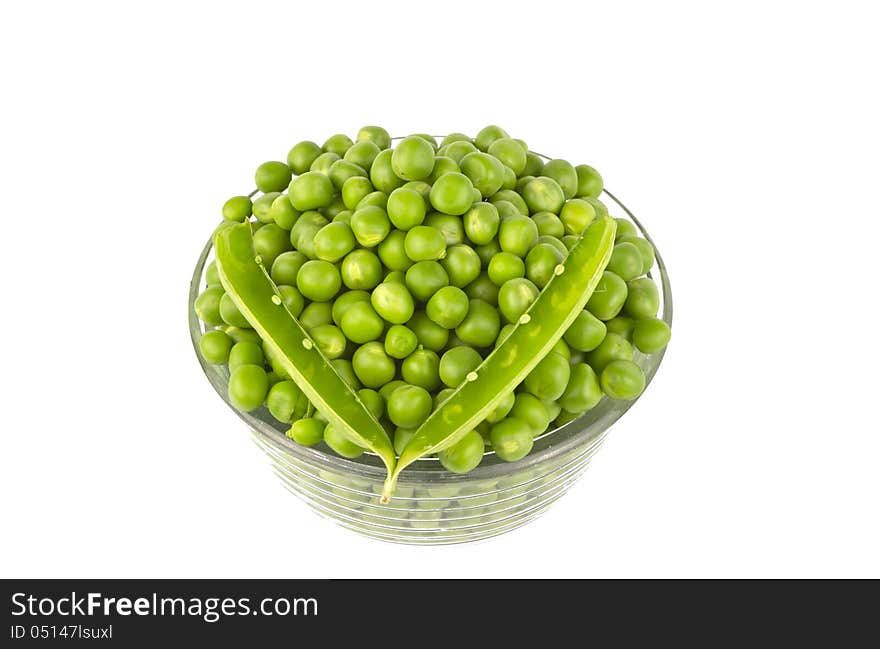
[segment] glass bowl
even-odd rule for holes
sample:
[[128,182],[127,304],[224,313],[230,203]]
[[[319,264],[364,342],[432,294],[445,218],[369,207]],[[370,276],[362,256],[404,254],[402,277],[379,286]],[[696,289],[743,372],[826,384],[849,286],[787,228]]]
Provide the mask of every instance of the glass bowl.
[[[488,453],[479,467],[465,475],[449,474],[434,458],[421,459],[402,472],[394,498],[387,506],[378,502],[386,472],[378,458],[367,453],[354,460],[339,457],[322,443],[313,447],[301,446],[284,435],[289,427],[275,420],[265,407],[248,414],[233,408],[227,396],[228,368],[207,363],[199,353],[199,339],[204,330],[193,309],[194,302],[205,283],[204,272],[212,251],[210,240],[197,261],[189,291],[189,328],[196,355],[209,381],[234,413],[247,424],[258,447],[264,451],[284,485],[320,515],[362,535],[391,542],[428,545],[460,543],[488,538],[517,528],[536,518],[573,485],[600,447],[611,425],[630,408],[635,401],[617,401],[604,397],[596,407],[572,421],[537,438],[531,453],[519,462],[507,463]],[[672,302],[670,286],[663,260],[658,252],[650,277],[659,282],[662,319],[672,325]],[[644,228],[622,203],[606,190],[602,197],[612,216],[629,219],[646,239],[651,240]],[[648,386],[661,363],[665,350],[647,357],[636,350],[634,360],[643,368]]]

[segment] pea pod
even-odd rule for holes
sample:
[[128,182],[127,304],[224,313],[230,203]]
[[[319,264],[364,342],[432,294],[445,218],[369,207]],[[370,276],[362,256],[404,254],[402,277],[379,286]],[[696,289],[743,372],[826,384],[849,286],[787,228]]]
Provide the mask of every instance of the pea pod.
[[330,423],[354,442],[378,455],[385,464],[390,475],[396,460],[393,448],[386,432],[301,326],[285,307],[279,291],[256,255],[250,223],[246,222],[223,228],[216,233],[214,242],[218,275],[224,288],[247,321],[273,351],[277,361]]
[[554,270],[554,275],[508,336],[427,419],[416,431],[405,447],[384,486],[382,500],[388,503],[401,471],[416,460],[449,447],[483,420],[495,407],[499,401],[509,394],[550,351],[583,309],[599,281],[612,253],[617,223],[606,215],[590,225],[562,263]]

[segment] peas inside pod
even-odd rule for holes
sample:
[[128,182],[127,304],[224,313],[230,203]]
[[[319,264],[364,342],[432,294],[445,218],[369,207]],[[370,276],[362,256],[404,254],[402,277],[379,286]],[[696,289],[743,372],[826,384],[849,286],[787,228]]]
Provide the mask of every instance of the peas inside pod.
[[205,327],[199,348],[206,363],[229,366],[228,400],[242,412],[266,408],[295,443],[322,447],[350,459],[368,451],[381,457],[389,473],[385,497],[391,497],[398,474],[416,459],[435,455],[444,469],[457,474],[472,471],[489,455],[514,463],[531,453],[535,440],[596,407],[604,399],[635,400],[647,382],[639,359],[663,351],[672,333],[660,313],[660,293],[651,275],[656,262],[654,247],[629,220],[611,218],[602,200],[603,178],[592,166],[542,158],[496,125],[443,142],[421,134],[394,139],[380,126],[366,126],[352,139],[344,135],[293,144],[284,160],[261,163],[254,172],[258,192],[225,200],[214,236],[216,256],[193,308]]

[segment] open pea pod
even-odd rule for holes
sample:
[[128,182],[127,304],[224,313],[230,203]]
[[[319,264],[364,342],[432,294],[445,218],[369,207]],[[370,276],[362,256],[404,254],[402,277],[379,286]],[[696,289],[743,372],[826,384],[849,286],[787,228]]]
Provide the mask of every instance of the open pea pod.
[[343,379],[296,319],[285,307],[275,284],[270,278],[255,251],[250,222],[219,228],[214,237],[216,265],[221,284],[250,325],[277,355],[277,360],[305,394],[311,403],[335,426],[354,442],[378,455],[384,463],[390,475],[396,461],[394,450],[386,432],[361,401],[348,383]]
[[605,215],[591,224],[563,262],[556,269],[555,274],[508,336],[427,419],[416,431],[404,449],[384,486],[382,500],[386,503],[392,495],[401,471],[416,460],[449,447],[485,418],[505,395],[512,391],[555,345],[585,306],[599,281],[612,253],[617,223]]

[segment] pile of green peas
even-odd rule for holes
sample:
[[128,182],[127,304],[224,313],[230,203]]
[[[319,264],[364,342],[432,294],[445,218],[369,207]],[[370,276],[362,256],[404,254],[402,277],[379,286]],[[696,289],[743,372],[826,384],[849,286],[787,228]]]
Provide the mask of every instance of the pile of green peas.
[[[365,126],[354,141],[339,133],[321,144],[306,140],[291,147],[286,160],[262,163],[255,172],[257,193],[229,198],[221,209],[224,222],[252,222],[255,249],[288,309],[387,431],[399,455],[420,424],[453,392],[507,334],[545,286],[586,227],[608,209],[599,199],[604,182],[594,167],[544,159],[498,126],[487,126],[474,137],[454,132],[439,143],[430,135],[409,135],[392,147],[392,139],[382,127]],[[512,393],[506,394],[484,421],[437,457],[446,470],[462,474],[477,467],[488,450],[507,462],[519,460],[531,451],[534,439],[595,407],[603,397],[632,400],[644,390],[645,377],[633,354],[662,351],[671,337],[669,326],[657,317],[660,295],[649,273],[655,263],[654,249],[628,220],[619,219],[612,256],[591,298],[556,345]],[[243,412],[265,407],[279,422],[291,425],[286,435],[302,445],[324,444],[343,457],[354,458],[365,452],[326,421],[286,373],[222,287],[214,262],[206,269],[206,288],[195,301],[196,314],[207,326],[199,345],[206,362],[229,365],[228,399]]]

